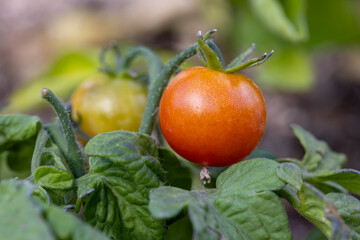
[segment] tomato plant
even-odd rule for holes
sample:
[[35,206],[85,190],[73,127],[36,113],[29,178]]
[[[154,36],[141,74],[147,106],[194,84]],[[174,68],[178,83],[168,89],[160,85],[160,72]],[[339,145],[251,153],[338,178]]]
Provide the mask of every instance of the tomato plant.
[[[148,99],[139,132],[122,130],[99,134],[90,139],[84,150],[77,143],[69,111],[50,89],[42,89],[41,97],[51,104],[58,116],[54,121],[44,124],[39,118],[26,115],[0,115],[0,177],[9,176],[4,174],[7,170],[21,178],[25,168],[31,172],[26,180],[14,179],[0,181],[0,239],[68,239],[87,240],[174,239],[192,239],[206,240],[221,239],[260,240],[264,239],[291,240],[292,236],[282,199],[288,201],[296,211],[316,226],[316,234],[323,238],[344,240],[359,239],[360,201],[349,193],[360,195],[360,171],[341,168],[346,160],[345,155],[332,151],[328,145],[297,125],[292,126],[294,133],[304,148],[305,154],[302,160],[291,158],[279,158],[265,151],[255,150],[243,161],[235,163],[250,152],[260,139],[265,127],[266,110],[264,101],[260,91],[250,79],[234,72],[263,63],[272,53],[257,58],[245,60],[254,48],[249,49],[225,67],[221,54],[210,37],[214,30],[203,36],[199,33],[196,43],[162,65],[157,56],[147,48],[137,47],[130,49],[119,63],[120,69],[127,69],[135,56],[144,56],[148,63],[149,88]],[[157,142],[151,136],[160,103],[160,125],[167,140],[175,150],[190,160],[209,165],[232,165],[228,167],[209,167],[216,183],[212,186],[203,184],[198,166],[178,156],[166,145]],[[206,67],[194,67],[182,71],[168,84],[169,80],[181,63],[198,52]],[[110,86],[116,79],[105,79]],[[31,169],[24,159],[31,160]]]
[[85,81],[79,86],[73,94],[71,99],[72,107],[72,113],[73,119],[79,122],[82,130],[91,137],[104,132],[108,132],[118,130],[138,131],[145,109],[147,97],[147,90],[145,85],[138,82],[130,77],[118,77],[114,78],[104,74]]
[[169,84],[164,92],[160,103],[159,118],[162,132],[169,145],[179,154],[188,160],[205,166],[226,166],[238,162],[251,153],[260,140],[264,132],[266,123],[266,111],[265,102],[261,92],[254,82],[242,74],[229,74],[202,67],[193,67],[180,72]]

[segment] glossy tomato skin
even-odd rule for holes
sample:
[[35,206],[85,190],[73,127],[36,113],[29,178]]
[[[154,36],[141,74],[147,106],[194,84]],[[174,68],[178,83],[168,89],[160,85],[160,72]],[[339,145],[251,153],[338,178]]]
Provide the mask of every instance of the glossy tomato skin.
[[186,159],[205,166],[228,166],[241,160],[251,153],[262,138],[266,123],[266,108],[264,99],[261,92],[254,82],[242,74],[228,74],[216,71],[203,67],[192,67],[181,72],[173,78],[165,90],[160,103],[159,116],[160,125],[163,135],[173,150]]
[[147,91],[145,86],[131,79],[123,78],[111,78],[105,75],[99,75],[81,84],[73,94],[71,99],[72,107],[72,117],[76,120],[80,122],[80,128],[87,134],[92,137],[101,133],[119,130],[138,131],[143,117],[147,100]]

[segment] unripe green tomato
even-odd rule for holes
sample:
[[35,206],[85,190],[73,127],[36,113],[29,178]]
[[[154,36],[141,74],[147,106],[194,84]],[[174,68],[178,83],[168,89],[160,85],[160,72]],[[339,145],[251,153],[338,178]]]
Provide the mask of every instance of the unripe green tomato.
[[105,75],[99,75],[81,84],[73,94],[71,99],[72,107],[72,115],[73,119],[79,122],[81,130],[92,137],[101,133],[119,130],[138,131],[143,117],[147,100],[147,91],[146,86],[132,79],[124,78],[112,78]]

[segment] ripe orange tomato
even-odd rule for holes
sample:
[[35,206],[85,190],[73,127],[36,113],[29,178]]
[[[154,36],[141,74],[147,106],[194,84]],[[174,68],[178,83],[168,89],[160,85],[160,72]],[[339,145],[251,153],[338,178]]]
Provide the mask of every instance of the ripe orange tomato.
[[172,149],[187,160],[206,166],[228,166],[241,160],[253,151],[263,136],[266,123],[266,108],[264,99],[261,92],[254,82],[244,75],[238,74],[228,74],[203,67],[192,67],[181,72],[173,78],[165,90],[160,103],[159,116],[160,125],[163,135]]
[[86,81],[78,87],[72,96],[71,102],[72,104],[72,118],[80,122],[80,128],[91,137],[101,133],[119,130],[138,131],[142,120],[146,105],[147,99],[147,90],[145,86],[132,79],[127,79],[123,77],[114,78],[104,75],[100,75],[98,76]]

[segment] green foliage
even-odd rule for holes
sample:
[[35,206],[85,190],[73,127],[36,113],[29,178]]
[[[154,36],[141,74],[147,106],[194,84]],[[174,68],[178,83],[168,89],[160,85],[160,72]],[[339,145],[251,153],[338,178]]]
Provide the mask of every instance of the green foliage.
[[37,169],[34,173],[34,175],[35,183],[46,189],[46,188],[53,189],[57,189],[64,190],[73,188],[73,182],[74,180],[72,175],[66,171],[56,168],[52,166],[44,166],[37,168]]
[[300,191],[303,183],[302,174],[301,168],[294,164],[285,162],[286,163],[282,163],[277,169],[277,173],[278,177],[296,189]]
[[305,0],[283,1],[283,5],[279,0],[251,0],[249,2],[252,9],[254,13],[262,22],[266,27],[278,36],[290,41],[296,42],[305,40],[308,38],[307,25],[305,11]]
[[[14,180],[3,180],[0,184],[0,239],[7,239],[112,239],[116,240],[137,239],[242,239],[246,240],[279,239],[293,239],[284,207],[280,198],[286,199],[297,211],[315,225],[323,234],[311,234],[308,239],[326,238],[339,240],[360,239],[360,201],[347,193],[360,194],[360,172],[352,169],[341,169],[347,158],[342,154],[332,151],[326,143],[317,139],[299,126],[293,126],[294,133],[304,148],[305,154],[302,160],[289,158],[277,159],[273,154],[257,149],[244,160],[229,167],[209,168],[215,183],[203,185],[199,173],[199,166],[190,163],[173,153],[170,149],[159,146],[149,134],[152,130],[161,94],[170,77],[181,63],[196,52],[197,43],[167,63],[157,77],[152,67],[151,94],[141,132],[116,131],[98,135],[89,141],[84,152],[78,147],[67,111],[59,99],[48,90],[42,90],[42,96],[51,103],[60,119],[43,126],[38,118],[22,115],[0,115],[0,148],[2,164],[7,161],[7,167],[14,172],[25,169],[29,171],[30,165],[23,165],[22,158],[31,159],[31,175],[26,181]],[[283,12],[287,19],[283,26],[292,26],[298,38],[303,34],[300,11],[303,1],[294,1],[295,5],[282,1]],[[233,62],[234,66],[243,61],[251,50]],[[74,209],[74,214],[64,213],[62,209]],[[147,52],[138,49],[133,56]],[[216,47],[208,45],[212,51],[217,52]],[[259,0],[252,4],[266,4]],[[274,4],[268,8],[281,7]],[[275,0],[266,3],[276,4]],[[267,58],[263,56],[258,63]],[[82,219],[91,224],[83,223]]]
[[354,45],[360,43],[360,23],[358,17],[359,13],[356,1],[348,0],[341,1],[335,0],[319,0],[315,1],[295,0],[288,1],[284,0],[229,0],[233,11],[232,18],[234,23],[230,29],[231,43],[230,51],[242,49],[253,43],[255,43],[265,49],[276,49],[272,61],[257,70],[255,79],[263,86],[272,89],[290,92],[305,92],[310,90],[314,85],[315,79],[314,62],[313,53],[316,52],[331,50],[335,47],[348,47],[350,43]]
[[159,158],[163,169],[166,174],[165,179],[165,184],[171,186],[189,190],[191,187],[192,181],[191,176],[192,172],[190,163],[177,157],[173,152],[165,148],[158,148],[159,154]]
[[324,141],[320,141],[308,132],[303,129],[300,126],[294,125],[292,127],[295,135],[299,140],[305,150],[305,154],[302,160],[302,168],[309,172],[316,173],[333,170],[340,169],[342,165],[346,162],[346,156],[343,154],[336,153],[331,150],[328,145]]
[[31,170],[33,174],[36,170],[36,169],[42,166],[54,166],[66,170],[67,168],[65,164],[65,158],[60,150],[58,145],[54,143],[53,138],[49,131],[48,132],[45,125],[45,128],[40,131],[36,141],[35,147],[32,159],[31,166]]
[[340,185],[351,192],[358,194],[360,194],[360,172],[352,169],[340,169],[338,170],[330,171],[325,173],[319,174],[312,174],[307,176],[306,181],[311,182],[317,183],[318,182],[332,182]]
[[187,207],[190,220],[193,226],[195,239],[217,239],[223,237],[227,239],[291,239],[291,234],[288,225],[287,217],[280,199],[271,190],[279,189],[286,184],[275,173],[279,164],[273,161],[259,158],[238,163],[230,167],[219,176],[217,182],[217,191],[213,192],[195,190],[188,191],[172,187],[161,187],[155,190],[150,193],[150,203],[149,207],[152,214],[159,219],[166,219],[174,217]]
[[34,188],[29,182],[24,182],[17,180],[5,180],[0,183],[0,239],[6,239],[21,240],[26,239],[30,240],[47,239],[51,240],[62,239],[84,240],[86,239],[103,240],[108,239],[105,235],[95,230],[88,225],[84,223],[75,216],[69,213],[65,213],[63,210],[51,205],[45,205],[37,201],[32,195]]
[[162,184],[163,174],[157,158],[158,154],[157,147],[154,141],[148,136],[142,134],[122,131],[101,134],[90,140],[85,149],[89,159],[90,170],[88,174],[78,179],[78,196],[81,198],[87,198],[83,212],[85,220],[115,239],[160,239],[164,234],[165,227],[163,221],[157,220],[150,215],[147,207],[149,199],[149,191],[158,187]]
[[[40,236],[50,239],[83,239],[90,227],[84,224],[74,216],[64,213],[50,204],[65,205],[78,211],[82,208],[82,215],[84,220],[113,239],[170,239],[175,236],[179,239],[188,239],[191,234],[194,239],[292,239],[286,214],[280,198],[286,199],[297,211],[311,222],[329,239],[360,239],[360,202],[346,192],[360,193],[360,172],[352,169],[340,169],[346,160],[344,155],[332,151],[326,143],[317,139],[301,127],[294,125],[293,130],[306,152],[302,160],[287,158],[277,160],[273,154],[257,149],[245,160],[226,168],[211,168],[216,185],[211,188],[206,188],[200,184],[199,171],[196,166],[177,156],[168,149],[159,147],[151,137],[146,134],[122,131],[101,134],[90,140],[85,149],[89,164],[89,172],[79,178],[74,177],[67,164],[68,159],[64,157],[68,143],[59,120],[41,127],[41,122],[36,118],[22,115],[2,117],[6,129],[2,131],[4,149],[9,149],[14,143],[25,144],[27,138],[37,138],[31,164],[32,175],[29,179],[34,185],[12,180],[3,182],[0,186],[0,204],[9,204],[6,199],[19,199],[12,202],[13,208],[0,211],[0,216],[20,207],[25,211],[15,216],[17,222],[27,221],[29,215],[34,216],[34,221],[25,224],[25,229],[33,228],[32,223],[37,225],[29,234],[34,234],[34,239]],[[14,228],[3,230],[3,236],[7,237]],[[15,239],[21,239],[21,233],[16,232]],[[90,230],[91,234],[99,234],[94,230]],[[166,230],[166,221],[170,230]],[[182,229],[187,232],[178,233]],[[35,204],[36,208],[29,208]]]
[[352,196],[346,194],[340,193],[330,193],[325,196],[325,200],[332,202],[336,208],[339,215],[335,217],[340,217],[346,225],[349,233],[350,233],[351,237],[351,239],[355,240],[360,239],[360,201],[356,198]]
[[1,172],[0,178],[7,178],[13,176],[26,176],[29,174],[29,170],[31,158],[34,148],[37,135],[41,128],[41,122],[39,118],[35,116],[19,115],[0,115],[0,154]]
[[[360,193],[360,180],[358,171],[351,169],[341,169],[341,166],[346,162],[346,157],[342,154],[333,152],[326,143],[317,139],[312,135],[301,127],[294,125],[292,127],[295,134],[304,148],[305,154],[302,161],[297,161],[282,159],[278,160],[283,164],[287,163],[297,167],[292,172],[299,172],[300,168],[303,183],[300,189],[296,188],[296,185],[291,183],[279,191],[278,194],[288,200],[297,211],[320,229],[326,237],[333,239],[359,239],[358,236],[359,229],[354,227],[360,219],[358,214],[360,203],[358,200],[345,193],[333,193],[336,192],[346,192],[346,190],[358,194]],[[321,191],[312,185],[318,186],[322,190],[329,193],[326,195]],[[348,217],[350,214],[355,217],[350,222]],[[293,177],[292,181],[297,178]]]

